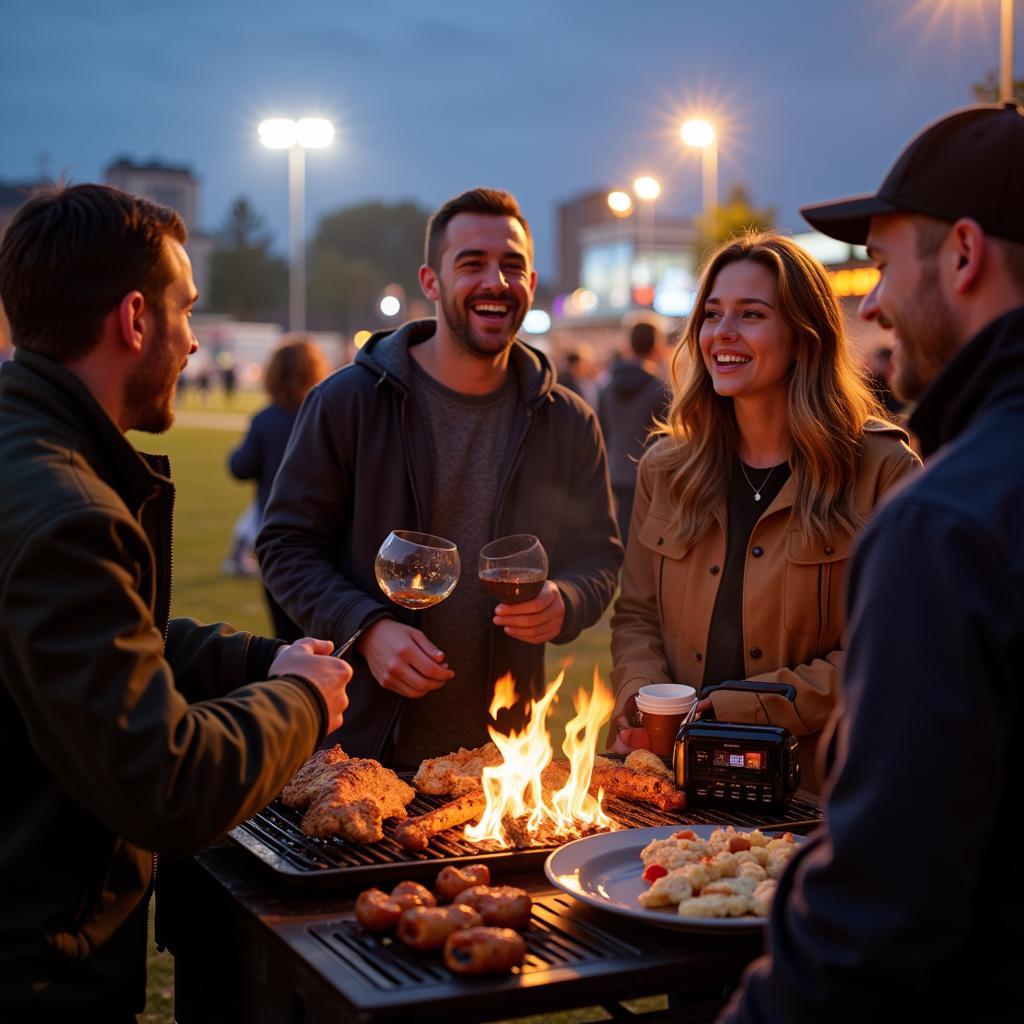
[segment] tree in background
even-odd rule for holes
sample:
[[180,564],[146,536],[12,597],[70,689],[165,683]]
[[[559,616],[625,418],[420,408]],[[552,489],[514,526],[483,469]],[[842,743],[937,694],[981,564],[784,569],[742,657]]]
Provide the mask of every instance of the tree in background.
[[750,230],[766,231],[775,227],[776,211],[775,207],[755,208],[747,186],[735,183],[730,188],[724,202],[715,206],[707,213],[699,214],[695,219],[697,231],[694,247],[695,256],[698,265],[702,262],[706,253],[721,242]]
[[[999,102],[999,82],[996,70],[989,70],[981,81],[972,84],[971,91],[976,101],[980,103],[994,103]],[[1018,103],[1024,104],[1024,79],[1013,79],[1013,94]]]
[[[389,285],[399,284],[408,299],[419,296],[417,271],[423,260],[424,231],[429,212],[407,201],[391,205],[379,202],[367,202],[326,215],[320,221],[311,247],[308,297],[310,318],[325,327],[347,330],[382,326],[377,304]],[[404,308],[392,322],[397,323],[406,318],[408,309]]]
[[287,304],[288,272],[287,263],[270,252],[271,239],[264,229],[263,219],[244,196],[233,200],[228,216],[217,234],[217,245],[211,254],[210,271],[210,295],[208,306],[211,310],[229,313],[239,320],[271,318],[281,315]]

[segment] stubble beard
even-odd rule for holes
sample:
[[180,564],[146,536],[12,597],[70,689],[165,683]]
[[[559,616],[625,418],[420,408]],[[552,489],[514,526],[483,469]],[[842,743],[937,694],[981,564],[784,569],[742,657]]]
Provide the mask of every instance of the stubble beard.
[[963,333],[958,318],[947,302],[939,284],[937,259],[931,258],[922,262],[920,281],[905,312],[895,313],[890,318],[899,343],[895,354],[891,386],[894,393],[905,401],[915,401],[925,391],[945,364],[960,347]]
[[124,417],[133,429],[154,434],[166,432],[174,423],[174,400],[180,369],[176,363],[162,323],[159,336],[154,338],[143,360],[129,376],[125,383],[123,403]]
[[447,328],[464,351],[478,358],[491,359],[509,349],[515,340],[527,311],[522,307],[514,296],[510,295],[493,297],[497,300],[508,302],[515,308],[510,332],[506,338],[481,338],[474,334],[469,322],[469,311],[463,306],[459,306],[444,289],[441,289],[441,311]]

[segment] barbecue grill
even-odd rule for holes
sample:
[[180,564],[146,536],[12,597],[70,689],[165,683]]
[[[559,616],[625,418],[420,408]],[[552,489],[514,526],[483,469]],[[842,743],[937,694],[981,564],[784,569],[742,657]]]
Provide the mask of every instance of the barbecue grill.
[[[452,828],[435,837],[424,852],[407,851],[394,837],[394,821],[385,823],[385,839],[375,844],[350,843],[337,837],[323,839],[306,836],[301,831],[302,812],[275,802],[231,832],[231,838],[287,885],[318,891],[340,891],[406,879],[433,879],[440,867],[472,861],[488,863],[494,875],[539,868],[555,845],[506,850],[489,850],[463,838],[463,827]],[[688,809],[665,813],[645,805],[615,798],[605,798],[603,809],[621,828],[701,824],[730,825],[747,830],[760,827],[807,828],[821,820],[817,805],[805,799],[794,799],[787,807],[768,815],[730,809]],[[419,794],[407,810],[417,816],[442,805],[448,798]]]

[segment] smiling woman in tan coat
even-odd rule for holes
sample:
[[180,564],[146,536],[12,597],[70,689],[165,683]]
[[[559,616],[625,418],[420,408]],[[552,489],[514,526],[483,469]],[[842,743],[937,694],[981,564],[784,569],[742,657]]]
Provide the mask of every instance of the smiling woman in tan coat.
[[822,783],[813,758],[818,738],[839,697],[845,572],[854,537],[886,490],[920,465],[901,429],[879,418],[879,409],[852,362],[835,293],[821,264],[789,240],[776,235],[751,235],[725,243],[708,259],[693,312],[673,360],[673,400],[659,440],[641,462],[620,595],[613,618],[614,748],[624,753],[644,742],[643,730],[633,729],[636,691],[649,682],[682,682],[698,688],[737,678],[794,684],[795,704],[779,696],[724,691],[702,699],[698,709],[726,721],[783,724],[799,737],[804,787],[819,790]]

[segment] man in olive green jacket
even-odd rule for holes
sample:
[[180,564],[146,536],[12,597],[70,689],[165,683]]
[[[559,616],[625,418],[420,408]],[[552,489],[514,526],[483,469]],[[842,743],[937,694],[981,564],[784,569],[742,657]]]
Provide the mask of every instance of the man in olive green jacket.
[[196,345],[188,320],[196,296],[178,215],[115,189],[87,185],[38,193],[17,212],[0,247],[0,291],[16,343],[15,357],[0,369],[0,687],[0,774],[6,781],[3,837],[0,841],[0,1018],[4,1021],[130,1021],[144,1007],[147,910],[158,850],[185,854],[200,849],[269,802],[326,733],[340,724],[350,669],[330,654],[331,644],[307,638],[290,647],[229,628],[169,618],[173,492],[166,459],[138,454],[123,433],[131,428],[158,432],[170,426],[176,378]]

